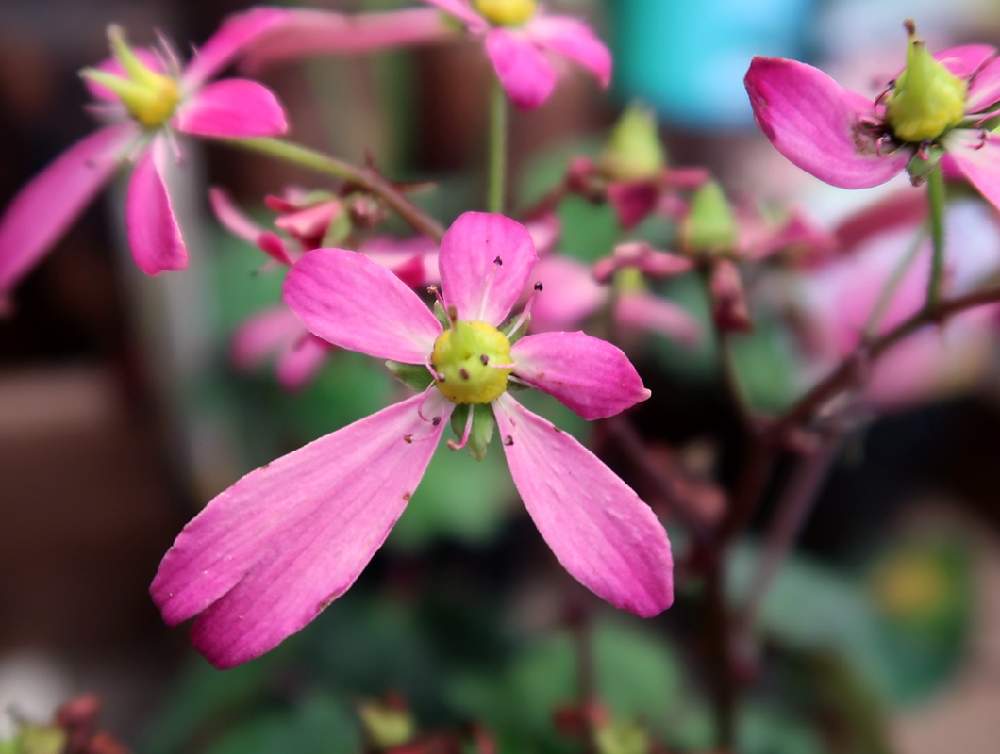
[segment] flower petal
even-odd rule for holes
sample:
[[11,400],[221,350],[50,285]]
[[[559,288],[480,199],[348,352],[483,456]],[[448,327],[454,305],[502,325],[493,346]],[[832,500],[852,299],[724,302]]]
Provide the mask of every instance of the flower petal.
[[239,327],[233,337],[231,345],[231,356],[234,366],[241,370],[255,369],[272,356],[288,348],[297,341],[309,335],[299,319],[285,306],[279,305],[261,311],[246,319]]
[[503,28],[493,28],[486,35],[486,49],[497,76],[512,102],[523,109],[533,109],[544,103],[554,91],[557,79],[555,70],[543,52],[527,37],[522,33]]
[[365,255],[381,266],[390,270],[408,286],[415,289],[440,283],[440,273],[438,263],[438,247],[435,241],[426,237],[399,238],[386,235],[369,238],[359,245],[357,251]]
[[644,617],[654,616],[673,604],[673,564],[668,536],[654,513],[621,479],[573,437],[529,411],[506,393],[493,404],[512,478],[537,528],[564,568],[588,589],[617,607]]
[[173,124],[178,130],[192,135],[214,138],[245,138],[283,135],[289,130],[284,110],[274,94],[261,84],[245,79],[230,78],[211,83],[198,90],[175,114]]
[[487,21],[473,9],[468,0],[422,0],[427,4],[432,6],[458,19],[468,27],[470,31],[478,32],[485,31],[489,25]]
[[615,320],[620,326],[660,335],[687,345],[697,344],[702,338],[702,329],[698,321],[684,309],[676,304],[646,293],[624,292],[618,296],[615,306]]
[[165,179],[169,158],[169,147],[162,138],[155,138],[138,162],[130,179],[126,199],[126,232],[133,257],[138,267],[149,276],[163,271],[185,269],[188,263],[188,253],[175,216]]
[[331,351],[331,346],[323,340],[303,331],[302,337],[293,342],[279,358],[277,364],[277,375],[279,384],[287,390],[296,390],[304,386],[316,376],[325,363],[327,358]]
[[432,350],[434,342],[441,332],[441,325],[431,311],[412,290],[390,271],[359,253],[337,249],[318,249],[307,253],[291,268],[284,285],[284,300],[313,334],[339,347],[405,363],[424,364]]
[[242,70],[255,71],[279,61],[322,55],[355,55],[379,50],[437,42],[455,36],[459,31],[436,10],[417,8],[402,9],[386,12],[368,12],[353,14],[316,9],[298,8],[290,10],[285,20],[269,31],[245,52]]
[[951,47],[936,53],[932,56],[954,75],[963,78],[969,77],[983,66],[997,51],[992,45],[975,43]]
[[63,153],[27,184],[13,199],[0,218],[0,298],[16,284],[59,238],[93,198],[96,193],[110,178],[116,168],[129,141],[138,135],[138,130],[129,123],[104,128],[79,141]]
[[612,69],[612,57],[606,45],[594,33],[590,26],[575,18],[557,15],[538,14],[525,28],[526,35],[538,44],[576,63],[591,73],[603,88],[607,88],[610,82]]
[[744,81],[758,125],[779,152],[800,168],[829,184],[844,188],[865,188],[882,184],[904,169],[910,155],[905,148],[883,155],[877,154],[875,142],[859,131],[859,118],[874,114],[873,103],[860,95],[843,88],[825,73],[809,65],[791,59],[755,57],[751,64]]
[[506,317],[523,292],[538,258],[530,236],[524,226],[502,215],[467,211],[455,221],[445,234],[441,242],[440,265],[444,300],[449,307],[454,306],[459,319],[483,321],[498,326]]
[[282,239],[274,233],[260,226],[241,211],[223,189],[212,186],[209,190],[209,204],[216,218],[230,233],[237,237],[255,244],[263,251],[281,264],[289,266],[293,263],[292,255]]
[[229,16],[215,34],[200,48],[183,73],[182,80],[185,90],[190,91],[198,88],[206,81],[224,68],[247,47],[257,41],[266,33],[273,30],[288,19],[289,10],[275,8],[252,8],[252,9]]
[[977,71],[969,89],[966,102],[966,112],[971,113],[981,112],[990,108],[1000,101],[1000,57],[994,56]]
[[611,417],[636,404],[649,398],[651,392],[643,386],[641,378],[625,354],[610,342],[578,332],[551,332],[525,336],[516,342],[510,352],[515,364],[514,373],[521,380],[553,396],[585,419],[591,420]]
[[350,587],[384,541],[422,477],[447,422],[451,404],[441,405],[437,425],[419,415],[429,396],[418,394],[313,442],[254,471],[217,496],[180,533],[162,561],[150,591],[167,624],[175,625],[197,615],[192,636],[196,647],[217,667],[230,667],[259,656],[308,624],[315,616]]
[[576,260],[565,256],[551,255],[542,258],[536,267],[532,277],[542,283],[542,290],[535,294],[531,311],[531,331],[536,333],[571,328],[578,325],[595,311],[607,299],[607,289],[597,284],[587,266]]
[[1000,211],[1000,135],[968,129],[956,129],[946,136],[944,147],[947,153],[952,159],[955,165],[984,198]]
[[637,225],[656,209],[660,199],[661,191],[657,182],[648,180],[616,181],[610,183],[607,188],[607,200],[616,212],[619,222],[624,229],[630,229]]

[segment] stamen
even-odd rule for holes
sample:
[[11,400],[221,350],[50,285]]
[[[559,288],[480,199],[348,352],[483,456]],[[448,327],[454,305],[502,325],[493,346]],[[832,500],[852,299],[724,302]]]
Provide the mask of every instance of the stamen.
[[513,363],[501,364],[494,364],[489,366],[494,369],[502,369],[507,370],[516,368],[516,364],[512,362]]
[[537,281],[533,286],[534,290],[538,292],[542,292],[543,290],[543,285],[541,281]]
[[486,354],[481,354],[480,357],[480,362],[486,367],[489,363],[489,356]]
[[438,286],[432,285],[426,287],[426,291],[429,295],[433,296],[435,300],[441,307],[443,311],[447,311],[440,288]]
[[474,407],[469,406],[468,414],[461,438],[458,443],[450,439],[447,442],[447,446],[452,450],[457,451],[462,449],[467,445],[472,429],[475,412]]
[[507,435],[505,436],[504,441],[504,445],[509,447],[513,445],[514,441],[512,435]]
[[532,307],[535,298],[534,293],[528,300],[521,314],[506,334],[507,338],[510,339],[530,320]]
[[444,382],[445,380],[444,375],[438,372],[434,367],[432,361],[432,353],[427,355],[424,365],[436,382]]

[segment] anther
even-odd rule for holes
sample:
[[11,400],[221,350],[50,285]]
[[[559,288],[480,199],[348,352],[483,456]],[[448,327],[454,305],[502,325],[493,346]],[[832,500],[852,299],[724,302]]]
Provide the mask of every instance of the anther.
[[439,426],[442,420],[440,416],[436,416],[432,418],[432,422],[431,422],[434,427]]
[[503,265],[503,260],[498,254],[493,261],[493,264],[497,265],[498,267]]
[[413,435],[408,433],[404,435],[403,440],[408,444],[412,444],[413,440]]
[[539,281],[534,284],[534,290],[540,292],[543,290],[543,285],[541,281]]
[[489,356],[485,353],[480,355],[480,362],[486,367],[489,363]]
[[447,312],[449,319],[453,322],[457,321],[458,317],[457,306],[452,305],[447,308]]
[[460,368],[459,373],[461,379],[466,381],[470,379],[470,375],[467,369],[463,368]]
[[504,445],[509,447],[513,445],[514,441],[512,436],[508,434],[505,438],[504,441]]

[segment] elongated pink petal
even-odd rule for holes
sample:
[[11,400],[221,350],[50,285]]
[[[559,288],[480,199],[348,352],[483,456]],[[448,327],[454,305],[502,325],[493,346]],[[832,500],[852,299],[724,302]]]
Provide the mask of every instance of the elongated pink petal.
[[390,270],[408,286],[415,289],[424,288],[429,285],[440,283],[440,273],[438,263],[437,242],[425,237],[399,238],[391,236],[378,236],[368,239],[359,245],[358,252],[364,254],[378,264]]
[[557,74],[544,53],[523,32],[502,28],[493,28],[486,35],[486,50],[497,76],[512,102],[522,109],[533,109],[544,103],[555,89]]
[[641,377],[624,353],[610,342],[578,332],[553,332],[530,335],[519,339],[510,350],[515,365],[514,374],[521,380],[551,395],[586,419],[591,420],[611,417],[636,404],[649,398],[651,392],[643,386]]
[[331,351],[331,346],[323,340],[303,331],[302,337],[295,341],[279,357],[277,365],[277,375],[279,383],[287,390],[296,390],[306,385],[316,376],[325,363],[327,358]]
[[300,8],[290,10],[286,18],[246,50],[242,69],[255,71],[277,62],[319,55],[354,55],[386,49],[392,49],[439,42],[461,33],[436,10],[417,8],[403,9],[386,12],[371,12],[348,14],[324,10]]
[[530,38],[542,47],[570,60],[590,72],[603,88],[607,88],[610,82],[612,69],[612,57],[607,47],[594,33],[590,26],[576,18],[540,13],[527,24],[525,31]]
[[974,43],[947,48],[936,53],[932,56],[952,73],[957,76],[963,78],[970,76],[978,70],[992,57],[997,53],[996,49],[992,45]]
[[302,240],[310,238],[322,237],[326,232],[331,222],[343,213],[344,207],[338,198],[327,201],[309,205],[303,208],[280,215],[275,222],[276,226],[296,238]]
[[668,536],[654,513],[623,481],[573,437],[529,411],[505,393],[493,406],[512,478],[537,528],[564,568],[588,589],[617,607],[644,617],[655,616],[673,603],[673,564]]
[[480,320],[496,326],[505,319],[523,292],[538,258],[530,236],[524,226],[502,215],[467,211],[459,217],[446,232],[441,244],[440,263],[444,301],[449,307],[454,306],[460,320]]
[[966,111],[970,113],[980,112],[990,108],[1000,101],[1000,57],[994,56],[977,71],[967,94]]
[[1000,135],[985,132],[963,129],[956,129],[945,138],[945,148],[955,165],[974,187],[995,207],[1000,211]]
[[239,238],[255,244],[262,233],[266,232],[264,228],[250,218],[234,203],[229,195],[225,190],[218,187],[211,187],[208,193],[210,206],[214,214],[219,221],[230,233]]
[[284,285],[284,300],[313,334],[339,347],[405,363],[424,364],[432,350],[434,342],[441,332],[441,325],[431,311],[412,290],[390,271],[359,253],[337,249],[318,249],[307,253],[291,268]]
[[303,627],[351,586],[386,538],[420,480],[447,423],[452,404],[438,401],[433,412],[419,410],[431,397],[422,393],[319,439],[252,472],[216,497],[185,527],[163,559],[150,590],[167,624],[175,625],[197,615],[192,637],[197,648],[217,667],[231,667],[263,654]]
[[129,183],[126,201],[126,231],[132,255],[138,267],[149,276],[165,271],[185,269],[188,263],[188,253],[175,216],[165,178],[170,158],[169,147],[162,138],[156,138],[149,146],[135,167]]
[[198,51],[183,73],[182,82],[186,91],[192,91],[226,67],[249,46],[260,39],[264,34],[274,29],[287,20],[289,11],[284,9],[263,7],[252,9],[229,16],[219,29]]
[[485,31],[489,25],[485,18],[476,12],[467,0],[422,0],[427,4],[432,6],[456,18],[466,25],[470,31],[478,32]]
[[771,218],[765,218],[756,210],[746,216],[740,218],[738,245],[740,253],[752,260],[760,261],[780,251],[795,247],[802,249],[799,260],[816,261],[834,251],[836,244],[833,235],[817,225],[808,217],[794,208],[784,220],[776,224]]
[[285,306],[279,305],[259,312],[244,321],[239,327],[233,337],[231,347],[232,362],[238,369],[245,370],[257,368],[269,358],[286,349],[299,340],[308,337],[308,333],[300,320]]
[[[154,71],[163,72],[164,66],[159,56],[152,48],[133,48],[133,52],[147,67]],[[87,78],[83,78],[84,83],[92,97],[98,100],[108,102],[120,102],[119,97],[105,87]],[[100,71],[120,76],[125,76],[124,68],[116,58],[112,56],[92,67]]]
[[677,276],[692,270],[694,266],[692,259],[670,252],[657,250],[645,241],[629,241],[617,245],[613,250],[612,255],[599,260],[593,266],[593,275],[598,282],[607,282],[618,270],[632,268],[640,270],[643,274],[658,279]]
[[604,303],[607,297],[607,289],[597,284],[587,266],[572,258],[556,255],[542,257],[531,276],[542,284],[542,290],[535,294],[531,312],[531,331],[536,333],[549,331],[570,329],[578,325]]
[[0,298],[12,289],[52,246],[110,178],[117,166],[129,141],[138,135],[138,130],[130,123],[103,128],[73,145],[30,181],[14,198],[0,218]]
[[844,188],[865,188],[882,184],[904,169],[910,156],[907,150],[901,149],[885,154],[877,154],[875,142],[860,129],[859,118],[874,115],[873,103],[860,95],[843,88],[825,73],[809,65],[791,59],[758,57],[753,59],[744,81],[758,125],[779,152],[800,168],[829,184]]
[[288,130],[288,124],[283,108],[271,91],[258,83],[245,79],[230,78],[211,83],[200,89],[185,102],[173,118],[173,124],[180,131],[197,136],[220,138],[246,138],[284,135]]
[[687,345],[692,345],[700,341],[702,334],[701,327],[697,320],[681,307],[673,303],[647,293],[623,292],[617,297],[614,314],[616,322],[625,329],[632,329],[660,335]]

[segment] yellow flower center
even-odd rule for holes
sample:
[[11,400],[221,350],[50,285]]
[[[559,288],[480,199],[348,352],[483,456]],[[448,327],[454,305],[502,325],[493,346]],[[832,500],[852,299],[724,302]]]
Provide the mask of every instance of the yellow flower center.
[[113,26],[108,29],[109,42],[112,52],[124,69],[125,76],[118,75],[95,69],[86,69],[81,73],[88,79],[111,90],[120,100],[133,118],[147,128],[154,128],[165,124],[175,112],[181,97],[177,81],[173,78],[153,70],[144,63],[128,45],[120,27]]
[[491,22],[498,25],[511,26],[521,25],[534,16],[537,8],[535,0],[475,0],[475,5],[478,11]]
[[489,403],[501,396],[506,390],[510,368],[506,366],[511,363],[510,342],[504,334],[490,324],[480,321],[456,321],[452,328],[443,332],[435,342],[431,361],[438,378],[435,383],[444,396],[453,402],[462,404]]
[[941,136],[949,129],[959,124],[964,117],[967,82],[954,75],[930,55],[923,41],[916,39],[911,26],[906,70],[897,78],[887,108],[888,121],[896,138],[908,142],[921,142],[936,139]]

